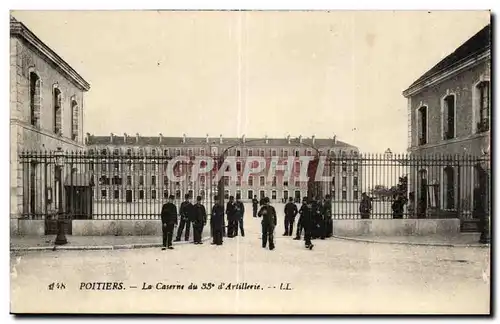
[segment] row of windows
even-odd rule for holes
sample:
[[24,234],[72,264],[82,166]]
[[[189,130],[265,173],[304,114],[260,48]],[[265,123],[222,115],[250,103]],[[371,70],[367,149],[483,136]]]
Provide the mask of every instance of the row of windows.
[[[185,155],[190,156],[197,154],[201,156],[205,156],[206,152],[204,148],[190,148],[188,149],[182,148],[172,149],[172,156],[169,148],[163,150],[163,155],[168,157]],[[119,155],[124,153],[130,156],[134,154],[143,155],[149,153],[154,156],[155,155],[160,154],[161,150],[153,149],[149,150],[145,148],[140,148],[136,149],[128,148],[124,150],[117,148],[112,151],[113,155]],[[278,156],[278,149],[246,149],[246,156],[258,156],[262,157],[269,156]],[[291,151],[295,157],[299,157],[302,151],[307,156],[312,156],[313,154],[311,149],[302,150],[296,149]],[[111,151],[106,148],[100,149],[88,149],[89,154],[94,154],[98,153],[102,155],[106,155],[111,152]],[[243,157],[243,150],[239,149],[228,150],[228,156]],[[340,156],[346,156],[349,154],[352,156],[357,156],[358,152],[354,150],[346,151],[339,150],[337,154]],[[289,157],[289,150],[285,149],[281,149],[279,153],[279,157]],[[218,148],[213,147],[212,150],[211,155],[218,155]],[[334,150],[327,150],[328,155],[334,155],[336,154]],[[324,154],[324,150],[319,150],[320,154]]]
[[[99,185],[122,185],[123,183],[122,177],[116,176],[109,178],[104,175],[99,178]],[[151,176],[151,182],[148,184],[152,186],[157,186],[157,180],[156,176]],[[254,186],[254,176],[249,176],[247,184],[250,186]],[[259,186],[264,186],[266,185],[264,176],[260,176],[259,181]],[[132,176],[127,176],[125,184],[129,186],[132,185]],[[138,176],[138,185],[144,185],[144,176]],[[347,184],[347,177],[343,176],[341,186],[346,188]],[[229,186],[230,182],[229,177],[225,176],[223,181],[225,186]],[[277,187],[277,178],[273,177],[271,184],[273,187]],[[163,184],[167,186],[169,182],[167,176],[163,176]],[[242,180],[238,175],[236,182],[235,180],[237,186],[241,186]],[[356,186],[358,185],[358,177],[353,177],[353,185]],[[296,187],[300,187],[301,182],[295,178],[294,184]],[[200,176],[200,182],[204,184],[206,180],[205,176]],[[289,185],[289,181],[283,181],[283,186],[286,187]],[[335,177],[332,177],[332,184],[335,185]],[[188,183],[192,183],[191,177],[188,177]],[[180,182],[176,182],[176,185],[180,185]]]
[[[126,190],[122,192],[119,190],[114,190],[109,193],[113,195],[108,197],[108,190],[102,189],[100,192],[100,199],[124,199],[130,203],[134,200],[153,199],[151,200],[159,199],[157,190],[151,190],[149,195],[146,199],[145,190],[139,190],[135,191],[131,190]],[[285,190],[281,192],[281,197],[278,197],[278,191],[272,190],[270,193],[270,198],[274,200],[281,198],[287,200],[289,197],[290,191]],[[246,199],[253,199],[254,195],[263,198],[266,196],[266,190],[261,190],[256,192],[248,189]],[[339,198],[343,200],[347,200],[347,191],[343,190],[340,197],[336,197],[335,191],[330,192],[332,199]],[[184,196],[181,190],[175,190],[173,193],[176,199],[183,199]],[[228,200],[231,195],[231,190],[224,190],[224,198]],[[204,199],[209,198],[206,197],[207,191],[202,190],[197,194]],[[302,191],[296,191],[291,193],[293,193],[295,198],[301,199]],[[358,190],[354,190],[352,198],[355,200],[359,200],[359,195]],[[163,199],[168,199],[169,194],[169,190],[163,190]],[[237,190],[234,195],[244,198],[241,191]],[[193,198],[194,191],[190,190],[186,192]],[[125,197],[122,197],[124,193]]]
[[[477,84],[474,88],[474,92],[472,108],[473,123],[472,127],[476,133],[484,132],[489,130],[490,126],[490,84],[488,81],[484,81]],[[457,119],[456,112],[456,94],[449,94],[444,97],[441,102],[441,122],[442,140],[447,140],[456,138],[456,123]],[[422,106],[417,109],[417,145],[424,145],[428,143],[428,122],[430,117],[429,114],[429,106]]]
[[[158,171],[158,167],[160,164],[153,160],[149,162],[140,161],[133,164],[131,160],[126,162],[125,167],[127,171],[133,171],[134,169],[140,171],[145,171],[145,166],[148,165],[153,166],[149,169],[154,169],[154,171]],[[122,168],[121,167],[122,163],[117,160],[112,162],[108,162],[104,160],[100,165],[100,170],[105,173],[108,169],[108,163],[113,171],[119,172]],[[346,173],[348,169],[348,162],[341,162],[341,170]],[[182,172],[184,166],[182,163],[176,162],[175,166],[176,170]],[[352,162],[352,171],[357,173],[359,165],[358,162]],[[301,163],[300,161],[296,161],[294,166],[295,171],[300,171]],[[242,170],[242,164],[239,160],[236,164],[236,171],[241,172]],[[277,161],[271,161],[269,166],[275,170],[278,166]],[[330,170],[336,170],[336,164],[333,163],[329,166],[325,167]],[[163,170],[167,171],[168,167],[168,163],[166,160],[163,164]],[[90,162],[89,167],[90,170],[94,170],[94,162]],[[201,161],[200,167],[204,168],[206,165],[206,161]],[[256,168],[258,162],[254,161],[251,165],[252,168]],[[288,165],[287,161],[283,161],[283,166]],[[226,171],[229,171],[230,166],[227,166]]]
[[[40,128],[42,104],[42,81],[36,72],[30,72],[29,77],[30,88],[29,89],[30,115],[30,124],[35,127]],[[63,110],[64,108],[62,102],[62,94],[57,84],[54,84],[52,91],[52,108],[53,116],[51,130],[58,135],[63,135],[62,120]],[[75,141],[78,141],[79,119],[79,109],[77,101],[75,99],[71,99],[70,107],[71,111],[70,126],[70,138]]]

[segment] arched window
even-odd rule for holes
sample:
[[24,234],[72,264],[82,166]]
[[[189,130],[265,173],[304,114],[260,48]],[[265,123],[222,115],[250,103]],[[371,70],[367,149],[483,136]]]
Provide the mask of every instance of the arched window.
[[75,141],[78,141],[78,133],[79,125],[78,121],[79,117],[79,111],[77,102],[74,100],[72,100],[71,105],[71,139]]
[[490,81],[482,81],[476,85],[475,94],[476,92],[476,98],[473,107],[475,109],[474,113],[476,125],[474,125],[477,133],[488,131],[490,128]]
[[30,72],[30,77],[29,75],[30,81],[30,124],[36,127],[40,127],[41,90],[41,80],[35,72]]
[[427,106],[423,106],[418,109],[417,123],[418,129],[418,145],[423,145],[427,144],[427,127],[428,123],[427,118]]
[[62,96],[60,90],[56,87],[54,87],[53,92],[53,107],[54,115],[53,126],[53,130],[55,134],[60,134],[62,131],[62,122],[61,118],[62,114]]
[[441,109],[442,117],[443,140],[452,139],[455,137],[455,95],[447,95],[442,102],[442,111]]

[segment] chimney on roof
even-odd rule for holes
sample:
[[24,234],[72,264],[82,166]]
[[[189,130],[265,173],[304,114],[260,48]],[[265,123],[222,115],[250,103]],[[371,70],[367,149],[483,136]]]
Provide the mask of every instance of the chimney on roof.
[[206,142],[208,145],[209,141],[209,134],[206,134]]
[[162,133],[159,133],[159,142],[161,145],[163,137]]
[[315,143],[315,135],[312,135],[312,145],[316,144]]
[[185,145],[186,141],[186,134],[183,134],[182,144],[183,142]]
[[125,136],[123,136],[124,138],[124,142],[126,145],[127,137],[128,137],[127,133],[122,134]]
[[110,143],[113,143],[113,139],[114,135],[113,133],[110,133]]
[[265,138],[265,143],[268,144],[268,136],[266,133]]
[[243,133],[242,138],[242,142],[245,143],[246,139],[245,140],[245,136]]
[[287,141],[289,145],[290,143],[290,135],[287,135]]
[[139,139],[140,137],[139,133],[136,133],[136,143],[139,143]]
[[300,134],[298,138],[299,139],[299,143],[302,143],[302,137]]
[[333,144],[336,145],[337,144],[336,135],[334,135],[333,138]]
[[223,142],[223,138],[221,133],[220,135],[220,144],[224,143]]

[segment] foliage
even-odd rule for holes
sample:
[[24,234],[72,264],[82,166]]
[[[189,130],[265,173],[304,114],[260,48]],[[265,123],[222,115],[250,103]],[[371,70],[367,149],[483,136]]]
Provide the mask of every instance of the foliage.
[[383,185],[376,185],[370,190],[370,195],[380,199],[392,198],[395,194],[400,194],[404,197],[406,197],[408,192],[408,178],[406,174],[405,176],[399,177],[399,183],[395,186],[389,188]]

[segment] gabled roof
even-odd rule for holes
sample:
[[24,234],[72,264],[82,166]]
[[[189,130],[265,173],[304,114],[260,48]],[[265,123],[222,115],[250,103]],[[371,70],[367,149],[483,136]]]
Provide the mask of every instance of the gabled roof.
[[10,16],[10,34],[11,36],[19,37],[32,46],[47,60],[53,64],[72,82],[83,91],[88,91],[90,88],[90,84],[53,50],[43,42],[29,29],[21,22],[17,21],[14,17]]
[[410,90],[410,89],[422,84],[434,76],[442,72],[450,69],[488,50],[491,45],[491,25],[489,24],[482,29],[460,46],[452,53],[447,56],[438,63],[409,86],[404,92],[404,94]]
[[[111,143],[111,136],[100,136],[88,135],[87,145],[112,145],[121,146],[125,145],[144,146],[198,146],[202,147],[211,144],[221,146],[229,146],[241,143],[242,138],[223,138],[222,144],[220,144],[220,138],[209,137],[207,142],[207,137],[186,137],[184,144],[183,137],[161,137],[157,136],[153,137],[149,136],[127,136],[125,141],[125,137],[114,135]],[[299,145],[299,138],[290,138],[290,144],[287,138],[268,138],[266,143],[266,138],[245,138],[245,146],[295,146]],[[314,142],[314,146],[318,148],[325,147],[356,147],[344,142],[336,140],[335,145],[333,139],[315,138]],[[302,143],[308,146],[312,145],[312,138],[302,138]]]

